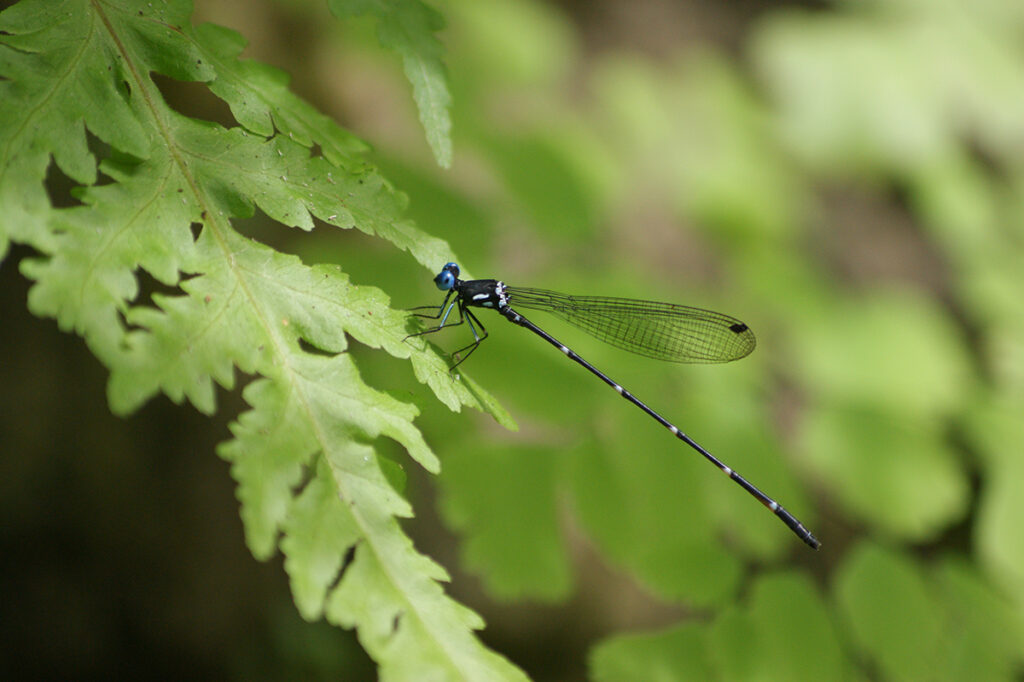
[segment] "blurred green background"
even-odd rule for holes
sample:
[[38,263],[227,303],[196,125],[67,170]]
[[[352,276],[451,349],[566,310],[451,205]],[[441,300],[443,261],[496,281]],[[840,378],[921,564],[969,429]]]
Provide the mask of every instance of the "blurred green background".
[[[746,321],[758,333],[759,349],[740,363],[711,367],[667,365],[632,357],[538,315],[531,316],[786,506],[824,543],[815,554],[721,474],[593,378],[529,333],[482,311],[492,336],[463,369],[499,398],[521,427],[513,434],[479,413],[451,414],[415,382],[408,364],[361,347],[354,351],[369,382],[421,407],[420,426],[444,467],[432,480],[389,441],[380,447],[405,467],[417,517],[405,523],[417,546],[454,573],[449,593],[485,616],[482,639],[540,680],[739,679],[1020,679],[1024,665],[1024,342],[1024,5],[1015,1],[768,2],[454,0],[434,4],[449,21],[444,34],[453,98],[454,166],[442,172],[432,160],[398,58],[379,49],[371,21],[337,22],[319,0],[197,0],[197,19],[234,27],[251,42],[245,54],[291,72],[295,90],[376,147],[371,159],[409,199],[409,218],[453,246],[465,275],[576,293],[651,298],[722,310]],[[376,679],[352,634],[302,622],[292,607],[280,560],[258,565],[245,550],[227,465],[212,454],[243,405],[237,395],[222,394],[220,416],[210,421],[159,398],[126,422],[109,416],[104,403],[105,373],[79,342],[25,312],[26,283],[10,267],[2,268],[2,485],[4,663],[21,677],[187,674],[198,679]],[[428,272],[383,241],[331,229],[292,233],[258,215],[239,229],[311,262],[338,262],[357,283],[381,287],[400,309],[441,300]],[[160,81],[175,107],[191,115],[232,124],[227,108],[200,86]],[[465,345],[467,332],[455,329],[433,340],[450,351]]]

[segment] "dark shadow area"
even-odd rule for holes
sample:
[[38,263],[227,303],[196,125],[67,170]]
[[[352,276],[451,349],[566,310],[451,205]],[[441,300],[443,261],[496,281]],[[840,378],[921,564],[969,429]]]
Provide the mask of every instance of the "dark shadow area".
[[160,91],[168,105],[184,116],[217,123],[227,128],[239,126],[227,103],[212,93],[207,83],[181,81],[156,73],[151,73],[150,77]]
[[[153,298],[156,295],[172,297],[185,295],[184,291],[178,286],[168,285],[158,280],[151,275],[145,269],[139,268],[135,272],[139,287],[138,293],[131,305],[136,306],[148,306],[154,308],[158,308]],[[183,274],[180,281],[185,281],[191,277]]]
[[52,205],[57,208],[69,208],[84,205],[76,196],[74,190],[81,185],[69,177],[62,171],[57,163],[51,159],[45,179],[45,188]]
[[246,547],[228,463],[215,456],[216,445],[230,437],[226,422],[245,407],[237,392],[218,395],[219,413],[211,419],[159,396],[126,420],[110,415],[104,391],[108,374],[76,336],[60,333],[53,321],[33,318],[24,307],[29,285],[18,273],[16,263],[30,251],[15,246],[0,268],[0,354],[0,387],[0,552],[5,557],[0,568],[0,647],[0,678],[13,680],[56,679],[311,679],[375,680],[375,669],[351,633],[321,623],[305,624],[294,609],[280,554],[266,564],[255,561]]

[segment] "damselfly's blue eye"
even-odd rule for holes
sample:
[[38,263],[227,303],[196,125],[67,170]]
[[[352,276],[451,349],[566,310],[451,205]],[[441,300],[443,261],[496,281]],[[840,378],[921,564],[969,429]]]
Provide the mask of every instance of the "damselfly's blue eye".
[[434,280],[438,289],[444,291],[450,290],[454,285],[455,277],[448,271],[443,271],[437,275]]
[[440,272],[434,279],[436,285],[439,290],[446,291],[451,290],[454,286],[460,271],[458,265],[454,263],[447,263]]

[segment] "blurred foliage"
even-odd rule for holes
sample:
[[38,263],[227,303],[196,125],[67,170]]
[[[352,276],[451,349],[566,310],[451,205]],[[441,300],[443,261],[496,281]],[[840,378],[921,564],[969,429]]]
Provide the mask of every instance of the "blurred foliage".
[[[448,241],[465,271],[518,285],[675,301],[729,312],[748,322],[760,338],[756,354],[734,366],[664,367],[609,349],[544,318],[538,321],[793,511],[824,543],[814,554],[729,481],[560,354],[495,316],[484,317],[492,335],[461,371],[497,396],[521,428],[510,434],[485,416],[449,413],[401,362],[353,343],[353,353],[369,382],[423,408],[417,424],[440,459],[438,506],[444,524],[458,535],[458,561],[446,556],[448,536],[428,523],[413,528],[417,547],[453,569],[452,594],[486,618],[485,640],[538,679],[573,678],[585,657],[596,680],[769,679],[1017,679],[1024,666],[1024,433],[1024,7],[1012,0],[841,2],[813,11],[768,7],[741,24],[735,49],[675,35],[676,22],[615,22],[631,5],[606,1],[591,12],[528,0],[449,0],[443,4],[454,152],[451,172],[439,172],[398,59],[380,50],[376,25],[366,18],[331,24],[320,2],[276,0],[266,16],[301,26],[305,45],[294,55],[252,42],[256,56],[303,77],[297,85],[376,147],[373,163],[409,197],[408,215],[421,230]],[[255,220],[251,233],[310,262],[337,262],[354,282],[382,288],[399,308],[438,301],[428,272],[403,253],[369,237],[325,231],[286,236]],[[253,12],[208,2],[197,8],[245,32]],[[571,599],[555,616],[510,611],[510,604],[536,604],[540,614]],[[426,502],[427,481],[410,475],[408,497]],[[453,350],[466,342],[454,329],[436,342]],[[381,443],[381,452],[401,462],[405,455]]]
[[[1020,484],[1024,375],[1021,184],[1024,179],[1024,14],[1016,3],[841,3],[822,11],[770,10],[748,24],[739,57],[710,45],[664,40],[647,50],[587,46],[586,40],[611,22],[578,28],[549,4],[510,1],[446,3],[456,157],[453,175],[442,179],[418,156],[374,137],[383,168],[422,180],[403,184],[418,222],[449,241],[476,275],[554,289],[678,300],[735,313],[751,324],[761,340],[755,356],[727,368],[659,368],[598,346],[552,324],[556,333],[797,513],[825,544],[812,556],[748,499],[565,360],[499,320],[467,371],[502,397],[523,430],[517,438],[431,412],[421,422],[444,464],[440,482],[442,515],[460,534],[464,565],[499,599],[562,600],[592,555],[573,539],[580,532],[607,563],[659,600],[700,610],[666,629],[610,637],[589,658],[595,679],[1012,679],[1024,668],[1024,510],[1011,490]],[[470,223],[433,222],[434,206],[464,206]],[[613,594],[586,598],[616,604]]]

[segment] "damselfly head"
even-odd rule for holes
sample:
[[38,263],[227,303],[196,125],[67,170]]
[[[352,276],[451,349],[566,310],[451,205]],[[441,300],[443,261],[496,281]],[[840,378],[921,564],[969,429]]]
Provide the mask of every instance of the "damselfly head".
[[444,266],[440,272],[434,279],[435,284],[439,290],[446,291],[450,290],[454,287],[460,272],[460,268],[456,263],[450,262]]

